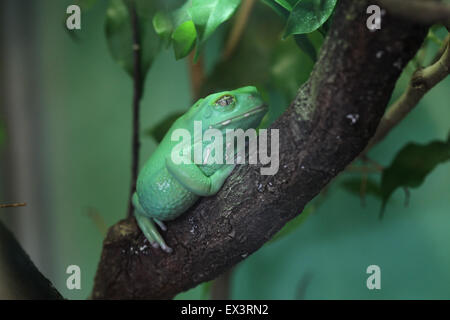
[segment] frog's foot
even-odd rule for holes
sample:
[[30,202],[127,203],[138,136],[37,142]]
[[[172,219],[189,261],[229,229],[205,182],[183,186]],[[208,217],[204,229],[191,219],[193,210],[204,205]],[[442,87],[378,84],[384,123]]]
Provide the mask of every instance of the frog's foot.
[[172,253],[172,248],[168,247],[164,240],[158,231],[156,227],[151,218],[145,216],[136,212],[135,216],[138,224],[141,230],[152,246],[156,248],[159,247],[164,251],[168,253]]
[[162,229],[160,230],[167,231],[167,228],[165,224],[161,221],[155,218],[153,219],[156,224],[158,224],[158,226]]

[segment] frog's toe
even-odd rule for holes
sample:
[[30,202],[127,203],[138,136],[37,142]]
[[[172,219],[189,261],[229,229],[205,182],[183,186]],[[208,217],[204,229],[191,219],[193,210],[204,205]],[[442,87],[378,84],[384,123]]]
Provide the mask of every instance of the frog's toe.
[[143,233],[146,238],[149,242],[152,247],[157,249],[158,247],[159,249],[159,245],[158,243],[150,233],[143,231]]
[[151,241],[149,239],[150,244],[153,248],[158,249],[159,247],[159,245],[155,240]]
[[136,220],[141,230],[146,237],[154,248],[160,247],[164,252],[171,253],[172,249],[168,247],[161,235],[159,233],[155,225],[151,219],[139,213],[135,213]]
[[163,243],[161,244],[160,245],[162,250],[168,253],[172,253],[173,251],[173,249],[169,247],[164,243]]
[[154,219],[154,220],[163,231],[167,231],[167,228],[165,224],[161,221],[155,218]]
[[154,237],[151,231],[148,230],[148,226],[147,225],[143,219],[146,219],[146,217],[139,216],[136,216],[136,219],[141,230],[148,241],[153,248],[159,248],[159,244],[158,243]]

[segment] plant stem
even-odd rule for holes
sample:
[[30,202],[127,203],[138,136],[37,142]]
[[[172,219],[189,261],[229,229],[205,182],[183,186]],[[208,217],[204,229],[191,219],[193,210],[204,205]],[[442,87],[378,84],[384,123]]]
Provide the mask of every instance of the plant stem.
[[231,296],[230,297],[231,285],[231,280],[234,268],[231,268],[214,280],[213,285],[212,283],[211,291],[210,295],[212,300],[230,300]]
[[0,204],[0,208],[4,208],[21,207],[26,206],[26,203],[9,203],[7,204]]
[[410,81],[408,88],[401,96],[398,100],[393,103],[381,120],[376,133],[362,153],[362,157],[375,145],[385,138],[385,137],[398,123],[402,121],[409,112],[412,111],[425,94],[450,74],[450,44],[446,41],[441,57],[433,64],[423,69],[417,69]]
[[139,31],[139,23],[134,2],[132,2],[130,6],[130,12],[133,37],[133,47],[132,45],[133,53],[134,65],[133,84],[134,88],[132,109],[133,109],[132,158],[132,164],[131,185],[129,197],[128,217],[132,216],[133,212],[132,197],[136,187],[136,182],[138,174],[139,154],[140,149],[139,130],[140,101],[141,101],[143,91],[142,89],[143,85],[141,71],[141,45]]
[[192,93],[194,100],[195,101],[199,99],[201,93],[201,89],[205,80],[204,59],[202,53],[197,62],[194,62],[195,53],[193,50],[189,56],[188,60],[189,64],[189,69],[191,81]]
[[223,58],[226,60],[232,55],[238,43],[241,38],[249,17],[251,11],[256,0],[245,0],[242,4],[237,14],[236,20],[231,31],[231,33],[225,47]]

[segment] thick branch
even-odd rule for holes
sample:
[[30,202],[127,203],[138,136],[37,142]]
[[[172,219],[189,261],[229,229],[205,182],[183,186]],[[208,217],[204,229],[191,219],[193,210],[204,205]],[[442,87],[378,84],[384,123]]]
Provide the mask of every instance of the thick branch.
[[378,0],[379,4],[389,12],[389,13],[397,15],[404,18],[412,20],[412,21],[429,25],[440,23],[447,27],[450,26],[450,4],[431,0]]
[[[302,87],[290,107],[271,128],[279,128],[280,144],[280,165],[278,173],[273,176],[261,176],[259,166],[242,165],[238,167],[216,196],[204,198],[175,221],[168,223],[169,230],[163,235],[175,252],[169,254],[150,248],[133,219],[124,220],[112,227],[104,243],[104,247],[95,282],[93,298],[169,298],[202,282],[213,279],[257,250],[289,221],[300,213],[303,207],[319,193],[333,177],[345,168],[364,148],[374,133],[387,105],[396,82],[403,68],[419,48],[426,34],[427,29],[385,15],[382,30],[374,32],[368,30],[366,25],[368,1],[340,0],[329,35],[323,46],[318,62],[307,84]],[[384,54],[378,59],[380,50]]]
[[47,279],[40,273],[11,233],[7,229],[0,221],[0,299],[61,299],[61,296]]

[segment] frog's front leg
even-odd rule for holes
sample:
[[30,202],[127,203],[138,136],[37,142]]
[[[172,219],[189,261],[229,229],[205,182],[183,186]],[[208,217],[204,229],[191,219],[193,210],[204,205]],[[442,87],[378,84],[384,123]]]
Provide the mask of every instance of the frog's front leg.
[[[133,205],[135,209],[135,217],[138,224],[141,230],[152,246],[156,248],[159,247],[164,251],[170,253],[172,252],[172,248],[168,247],[164,240],[158,231],[154,223],[151,218],[147,217],[144,210],[140,205],[138,197],[136,193],[134,193],[132,201],[133,201]],[[163,230],[166,230],[164,225],[161,226],[159,220],[154,222],[160,225]]]
[[230,175],[236,165],[234,164],[225,165],[210,176],[206,176],[196,164],[189,159],[185,159],[183,163],[179,164],[175,164],[170,156],[165,159],[167,171],[184,187],[188,190],[199,196],[210,196],[216,194],[220,189],[229,175]]

